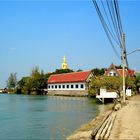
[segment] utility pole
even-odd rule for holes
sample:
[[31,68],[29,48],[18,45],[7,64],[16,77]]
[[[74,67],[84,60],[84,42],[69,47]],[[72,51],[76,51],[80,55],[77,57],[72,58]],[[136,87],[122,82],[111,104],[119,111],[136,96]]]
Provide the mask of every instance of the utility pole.
[[125,103],[125,35],[126,34],[122,33],[122,61],[123,75],[123,103]]

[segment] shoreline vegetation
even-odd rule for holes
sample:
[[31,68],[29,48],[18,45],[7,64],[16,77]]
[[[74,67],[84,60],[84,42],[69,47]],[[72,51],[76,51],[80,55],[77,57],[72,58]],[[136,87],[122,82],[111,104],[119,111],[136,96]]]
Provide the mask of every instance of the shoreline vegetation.
[[[54,74],[58,74],[74,72],[73,70],[69,69],[56,69],[54,72],[50,73],[44,73],[41,69],[41,72],[38,67],[34,67],[31,72],[30,76],[23,77],[19,80],[17,81],[16,73],[12,73],[10,74],[8,80],[5,82],[7,82],[6,91],[9,93],[25,94],[32,95],[46,95],[47,93],[47,82],[49,77]],[[106,69],[96,69],[98,68],[91,70],[93,75],[93,76],[87,84],[88,88],[88,96],[95,96],[100,93],[99,92],[101,87],[105,87],[107,90],[108,91],[115,91],[119,93],[122,89],[122,77],[118,76],[105,76],[104,74]],[[134,93],[139,92],[140,90],[140,75],[131,77],[126,77],[126,88],[131,88]],[[78,72],[83,70],[77,70]]]

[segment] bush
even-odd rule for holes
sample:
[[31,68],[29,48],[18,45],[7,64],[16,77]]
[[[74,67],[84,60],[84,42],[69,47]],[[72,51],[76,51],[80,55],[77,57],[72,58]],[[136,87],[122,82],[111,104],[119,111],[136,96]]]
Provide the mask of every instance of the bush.
[[[99,93],[101,87],[105,87],[107,90],[108,91],[116,91],[120,92],[122,89],[122,77],[114,76],[115,77],[107,76],[100,76],[96,77],[93,77],[90,83],[89,84],[89,94],[94,95],[100,94]],[[128,78],[127,76],[126,81],[126,88],[128,87],[132,89],[134,91],[136,91],[136,79],[137,78],[133,77]]]

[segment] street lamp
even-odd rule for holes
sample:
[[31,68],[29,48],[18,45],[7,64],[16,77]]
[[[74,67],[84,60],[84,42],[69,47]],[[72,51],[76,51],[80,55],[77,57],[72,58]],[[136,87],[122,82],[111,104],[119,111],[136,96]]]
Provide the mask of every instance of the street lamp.
[[137,51],[140,51],[140,48],[137,49],[125,55],[129,55]]

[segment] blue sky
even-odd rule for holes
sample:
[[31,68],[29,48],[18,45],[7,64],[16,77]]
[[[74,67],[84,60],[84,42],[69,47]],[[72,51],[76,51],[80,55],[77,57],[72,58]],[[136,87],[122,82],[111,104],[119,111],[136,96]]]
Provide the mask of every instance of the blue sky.
[[[116,65],[120,65],[121,61],[115,54],[108,41],[91,0],[64,0],[62,1],[58,0],[52,1],[46,0],[40,1],[23,1],[19,0],[15,1],[10,0],[8,1],[0,1],[0,65],[0,88],[6,85],[6,81],[10,73],[17,72],[18,80],[23,76],[30,75],[31,71],[34,66],[37,66],[46,73],[47,72],[51,72],[55,70],[60,68],[63,56],[66,55],[69,68],[74,70],[81,69],[85,70],[89,69],[98,68],[104,68],[109,66],[112,62]],[[140,1],[119,1],[120,11],[122,22],[123,27],[126,37],[126,41],[127,51],[130,52],[135,49],[140,47],[140,20],[139,16],[140,12]],[[140,71],[140,52],[136,52],[128,57],[130,68]]]

